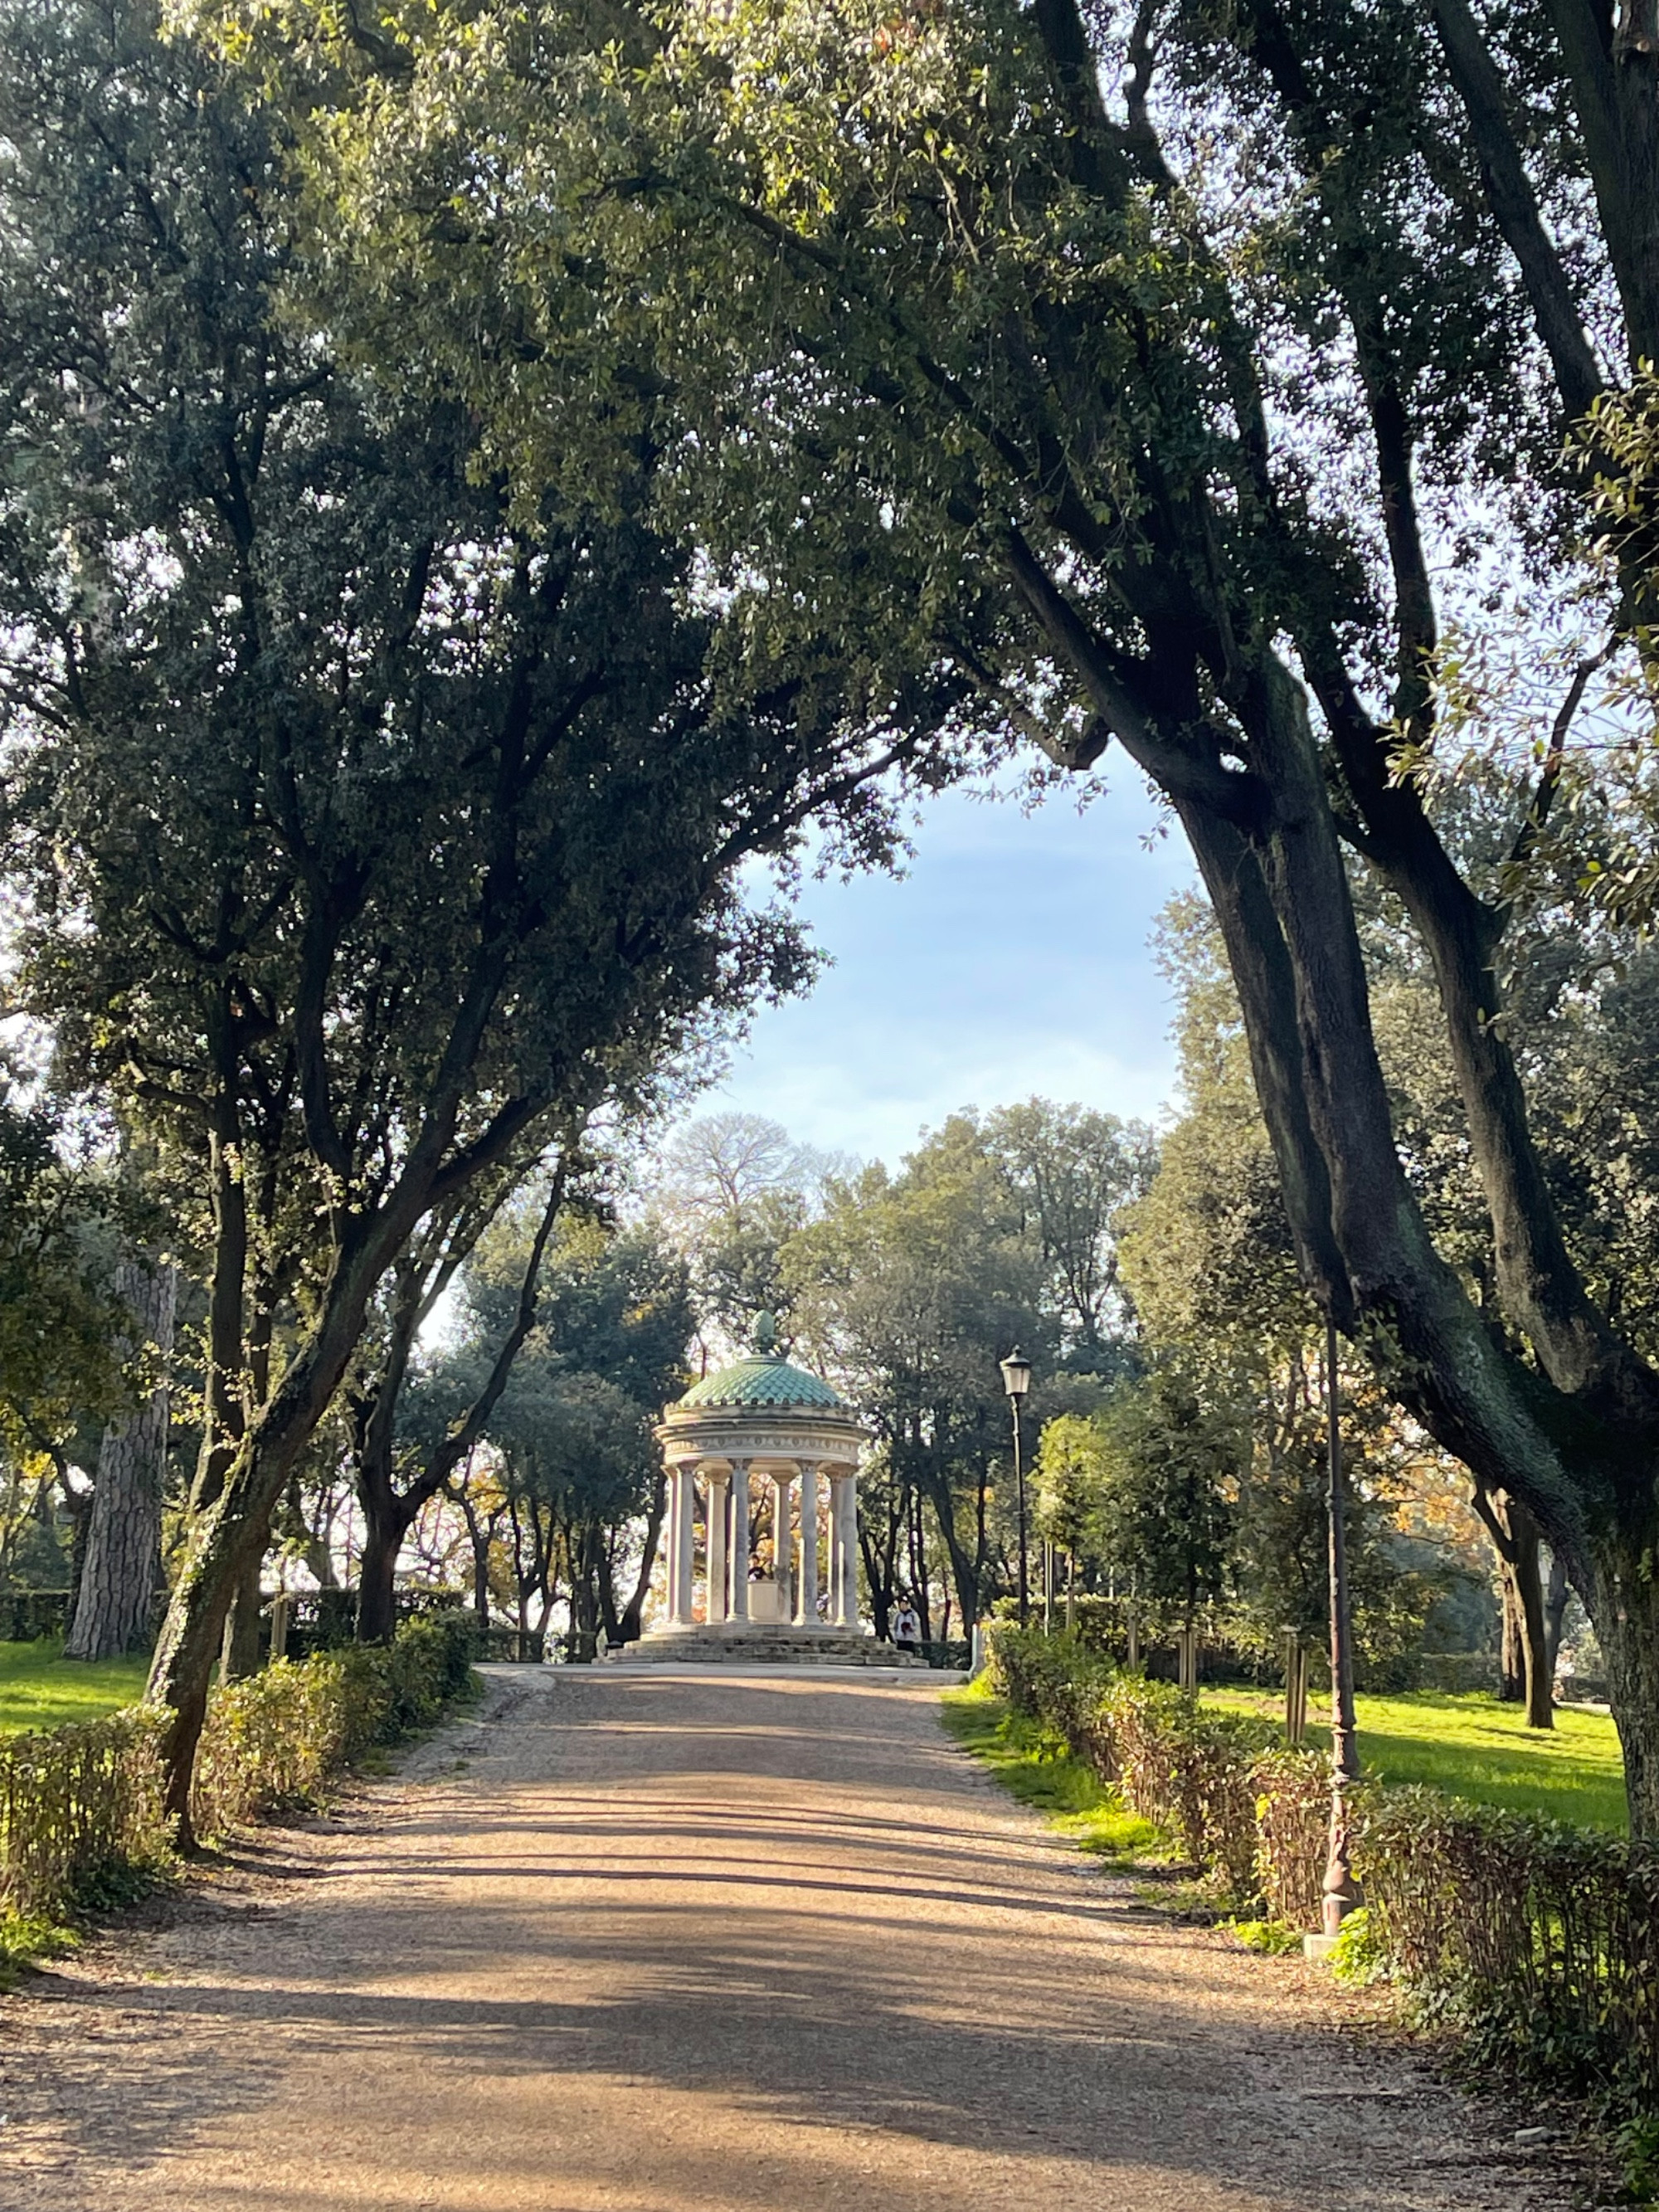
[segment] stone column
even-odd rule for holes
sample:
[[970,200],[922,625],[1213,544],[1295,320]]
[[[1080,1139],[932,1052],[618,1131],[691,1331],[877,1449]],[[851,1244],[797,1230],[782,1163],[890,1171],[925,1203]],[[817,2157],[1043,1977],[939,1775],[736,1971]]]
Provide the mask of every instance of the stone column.
[[838,1628],[846,1628],[846,1591],[848,1563],[846,1513],[846,1474],[836,1474],[830,1476],[830,1513],[832,1538],[831,1592],[832,1619]]
[[801,1462],[801,1487],[799,1544],[799,1569],[796,1620],[799,1624],[809,1626],[817,1626],[819,1470],[817,1462]]
[[678,1624],[678,1562],[679,1555],[679,1528],[683,1504],[682,1468],[673,1464],[666,1471],[668,1493],[665,1554],[665,1593],[667,1620],[670,1626]]
[[793,1618],[793,1600],[791,1507],[793,1475],[779,1473],[772,1476],[775,1494],[774,1514],[775,1581],[779,1592],[778,1614],[781,1623]]
[[855,1470],[849,1470],[845,1483],[845,1533],[846,1616],[848,1627],[855,1630],[859,1624],[858,1571],[859,1560],[857,1485]]
[[691,1466],[682,1466],[678,1471],[681,1489],[675,1558],[674,1599],[673,1619],[678,1625],[690,1626],[693,1620],[694,1518],[696,1502],[695,1471]]
[[706,1471],[705,1507],[707,1583],[706,1620],[710,1626],[725,1621],[727,1611],[726,1571],[726,1504],[728,1470],[714,1466]]
[[750,1500],[750,1463],[744,1459],[732,1462],[732,1493],[729,1618],[745,1622],[749,1616]]
[[850,1471],[835,1478],[835,1515],[839,1531],[838,1580],[835,1593],[835,1608],[838,1625],[850,1631],[857,1627],[857,1559],[856,1476]]
[[840,1612],[842,1586],[840,1495],[836,1475],[827,1477],[829,1504],[827,1533],[828,1620],[832,1626],[841,1626]]

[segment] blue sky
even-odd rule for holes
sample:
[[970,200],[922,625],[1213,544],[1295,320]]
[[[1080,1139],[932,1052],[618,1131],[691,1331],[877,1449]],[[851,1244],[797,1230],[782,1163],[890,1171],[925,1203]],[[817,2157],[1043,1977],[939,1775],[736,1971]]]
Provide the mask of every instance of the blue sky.
[[760,1013],[725,1083],[697,1102],[699,1113],[735,1108],[780,1121],[799,1141],[894,1163],[930,1127],[964,1104],[988,1109],[1036,1094],[1150,1119],[1169,1097],[1173,1082],[1170,999],[1146,941],[1164,900],[1196,879],[1178,830],[1157,836],[1161,820],[1133,769],[1115,752],[1107,783],[1079,812],[1075,789],[1060,789],[1029,813],[1015,800],[951,793],[931,805],[913,832],[916,854],[905,878],[807,883],[800,903],[818,943],[834,958],[809,999]]

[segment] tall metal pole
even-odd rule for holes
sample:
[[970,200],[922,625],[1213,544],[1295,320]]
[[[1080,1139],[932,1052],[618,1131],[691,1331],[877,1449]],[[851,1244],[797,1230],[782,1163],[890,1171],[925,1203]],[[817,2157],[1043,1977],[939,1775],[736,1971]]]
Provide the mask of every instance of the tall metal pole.
[[1347,1795],[1360,1775],[1354,1706],[1352,1646],[1346,1555],[1345,1497],[1337,1374],[1337,1334],[1334,1322],[1326,1322],[1325,1388],[1328,1433],[1329,1607],[1330,1662],[1332,1682],[1332,1799],[1328,1857],[1322,1886],[1323,1933],[1334,1937],[1345,1917],[1360,1901],[1352,1869],[1351,1811]]
[[1018,1619],[1022,1628],[1029,1623],[1029,1581],[1026,1492],[1022,1447],[1020,1395],[1012,1394],[1013,1448],[1017,1493],[1018,1531]]

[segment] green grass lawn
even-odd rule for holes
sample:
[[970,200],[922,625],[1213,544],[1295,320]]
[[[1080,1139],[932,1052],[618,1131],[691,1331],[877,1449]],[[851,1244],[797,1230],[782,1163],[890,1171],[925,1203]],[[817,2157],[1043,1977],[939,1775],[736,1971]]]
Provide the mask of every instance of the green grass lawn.
[[0,1642],[0,1734],[52,1729],[68,1723],[88,1720],[137,1700],[143,1692],[149,1662],[143,1654],[91,1664],[62,1659],[60,1638],[26,1642]]
[[[1357,1700],[1360,1757],[1364,1771],[1389,1784],[1419,1784],[1511,1810],[1545,1814],[1565,1822],[1622,1832],[1626,1825],[1622,1758],[1613,1723],[1607,1715],[1558,1708],[1553,1731],[1527,1729],[1520,1710],[1480,1693],[1423,1692],[1391,1696],[1360,1695]],[[1208,1689],[1202,1695],[1206,1705],[1282,1717],[1282,1696],[1244,1690]],[[1310,1725],[1308,1741],[1328,1748],[1328,1729]]]

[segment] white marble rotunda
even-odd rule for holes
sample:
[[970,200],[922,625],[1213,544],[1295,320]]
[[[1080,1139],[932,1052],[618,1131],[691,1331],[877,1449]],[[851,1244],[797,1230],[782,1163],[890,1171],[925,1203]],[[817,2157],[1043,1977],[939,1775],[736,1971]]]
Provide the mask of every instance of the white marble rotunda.
[[[665,1413],[657,1431],[667,1471],[666,1601],[662,1614],[627,1655],[633,1659],[864,1662],[879,1650],[859,1623],[856,1474],[868,1437],[846,1402],[828,1382],[780,1358],[771,1316],[760,1316],[748,1355],[696,1383]],[[696,1573],[700,1529],[702,1573]]]

